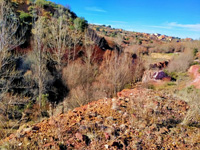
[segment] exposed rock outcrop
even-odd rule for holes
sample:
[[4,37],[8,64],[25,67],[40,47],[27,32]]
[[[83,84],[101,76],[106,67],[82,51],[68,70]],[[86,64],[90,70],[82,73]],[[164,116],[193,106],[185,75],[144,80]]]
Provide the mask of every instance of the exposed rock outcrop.
[[190,84],[190,85],[194,85],[196,88],[200,89],[200,65],[194,65],[190,67],[188,71],[190,74],[194,79]]
[[95,42],[96,45],[97,43],[98,47],[100,47],[102,50],[111,49],[104,37],[102,37],[98,36],[96,32],[93,30],[89,28],[88,31],[88,35],[91,39],[91,40]]
[[153,63],[155,64],[150,64],[149,67],[151,69],[162,69],[167,67],[169,63],[169,61],[161,61],[163,62]]
[[161,71],[151,70],[146,70],[143,75],[142,82],[144,83],[152,81],[161,80],[167,80],[165,79],[171,80],[171,79],[164,71],[160,70]]

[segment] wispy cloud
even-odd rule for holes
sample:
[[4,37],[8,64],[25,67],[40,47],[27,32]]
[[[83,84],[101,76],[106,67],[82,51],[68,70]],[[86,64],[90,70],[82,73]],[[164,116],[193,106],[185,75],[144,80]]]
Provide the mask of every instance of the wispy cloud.
[[121,21],[109,21],[109,22],[122,24],[127,24],[129,22]]
[[172,23],[168,23],[168,26],[171,27],[176,27],[188,29],[194,31],[200,31],[200,24],[181,24],[174,22],[170,22]]
[[170,29],[182,30],[195,31],[200,31],[200,24],[181,24],[174,22],[170,22],[172,23],[166,23],[162,25],[144,25],[142,26],[153,28],[167,29],[171,30]]
[[166,29],[171,29],[173,27],[167,26],[158,26],[154,25],[150,26],[142,25],[145,27],[155,28]]
[[92,24],[97,25],[104,25],[101,23],[93,22],[89,22]]
[[107,11],[103,9],[96,7],[85,7],[85,10],[89,11],[100,12],[106,13]]

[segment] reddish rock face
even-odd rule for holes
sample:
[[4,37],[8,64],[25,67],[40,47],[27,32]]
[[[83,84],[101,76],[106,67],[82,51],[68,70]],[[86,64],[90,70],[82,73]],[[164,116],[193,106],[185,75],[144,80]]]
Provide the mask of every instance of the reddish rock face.
[[188,71],[192,76],[196,78],[196,77],[200,76],[200,66],[198,65],[194,65],[190,67]]
[[194,79],[190,84],[190,85],[194,85],[196,88],[200,89],[200,65],[193,65],[193,67],[192,65],[188,71],[190,74]]

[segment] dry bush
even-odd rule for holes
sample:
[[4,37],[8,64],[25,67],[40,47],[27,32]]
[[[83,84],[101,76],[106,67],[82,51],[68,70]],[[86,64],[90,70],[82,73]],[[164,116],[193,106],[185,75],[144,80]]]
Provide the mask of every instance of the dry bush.
[[196,40],[191,42],[187,42],[185,43],[187,47],[188,45],[191,49],[198,48],[196,49],[200,50],[200,40]]
[[98,89],[100,90],[104,89],[107,90],[107,94],[108,96],[112,96],[116,95],[116,93],[123,89],[126,84],[133,82],[134,78],[135,78],[134,69],[135,64],[132,62],[132,58],[130,56],[123,54],[120,55],[120,56],[116,53],[111,56],[112,57],[105,58],[105,59],[101,67],[100,72],[101,73],[99,77],[98,76],[98,80],[102,89]]
[[122,53],[120,54],[116,51],[106,51],[109,53],[106,53],[102,63],[100,65],[95,63],[94,56],[95,56],[94,47],[87,46],[82,59],[78,59],[68,64],[63,70],[63,79],[66,84],[70,90],[68,97],[65,98],[65,102],[69,108],[73,108],[87,103],[94,100],[107,97],[111,97],[115,95],[124,88],[126,84],[130,84],[134,82],[139,80],[142,76],[143,70],[142,61],[138,58],[133,60],[130,53]]
[[185,72],[189,67],[192,63],[194,59],[194,49],[200,49],[200,44],[199,44],[200,42],[198,41],[194,41],[190,42],[183,42],[182,44],[178,43],[175,45],[178,52],[179,49],[181,52],[183,51],[185,52],[181,53],[177,56],[174,56],[174,57],[170,62],[167,68],[168,71],[171,72]]
[[97,67],[97,65],[90,65],[88,66],[85,64],[80,63],[80,62],[75,61],[71,63],[68,66],[63,69],[63,78],[64,80],[67,84],[70,89],[77,87],[79,85],[84,85],[84,84],[93,82],[93,81],[98,70]]
[[192,62],[194,57],[192,52],[188,47],[186,51],[185,49],[185,52],[180,54],[181,55],[175,56],[174,57],[170,62],[167,68],[168,71],[171,72],[185,72],[189,67]]
[[148,48],[146,46],[136,45],[130,45],[132,46],[127,46],[124,50],[124,52],[126,52],[139,55],[140,54],[148,54]]
[[180,52],[184,52],[185,48],[185,44],[184,43],[170,42],[172,43],[167,43],[159,44],[161,43],[157,44],[153,44],[150,49],[150,52],[153,53],[169,53]]
[[118,33],[116,38],[115,41],[118,45],[121,45],[123,41],[123,37],[122,34]]
[[84,75],[85,70],[84,65],[81,64],[77,62],[72,62],[72,63],[68,65],[68,66],[63,69],[63,76],[64,82],[65,80],[67,84],[70,89],[74,88],[75,87],[80,84],[83,84],[85,81],[85,73]]
[[192,86],[190,87],[189,87],[178,92],[178,95],[188,103],[190,107],[182,123],[184,125],[200,125],[200,103],[199,99],[200,95],[200,91],[197,89],[196,89]]
[[93,100],[97,100],[93,97],[92,93],[93,95],[93,92],[95,92],[90,86],[90,90],[87,89],[87,86],[85,89],[85,85],[80,85],[72,89],[71,90],[68,97],[65,99],[65,103],[66,103],[68,108],[73,108],[81,106],[88,103],[89,102]]
[[90,101],[95,99],[92,95],[93,92],[95,92],[91,86],[92,84],[95,80],[95,78],[98,72],[98,68],[96,64],[84,63],[82,63],[75,61],[73,62],[63,69],[63,79],[69,87],[70,91],[69,95],[65,100],[67,103],[68,107],[73,108],[87,103]]

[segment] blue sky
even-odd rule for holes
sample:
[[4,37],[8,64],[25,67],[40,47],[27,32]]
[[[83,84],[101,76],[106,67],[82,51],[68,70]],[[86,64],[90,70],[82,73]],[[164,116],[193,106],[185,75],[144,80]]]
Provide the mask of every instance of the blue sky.
[[69,6],[71,10],[75,12],[79,17],[84,17],[89,23],[110,25],[115,28],[122,28],[126,30],[133,31],[149,33],[158,33],[165,34],[171,36],[175,36],[183,38],[190,37],[196,39],[200,39],[200,0],[51,0],[51,1],[65,6]]

